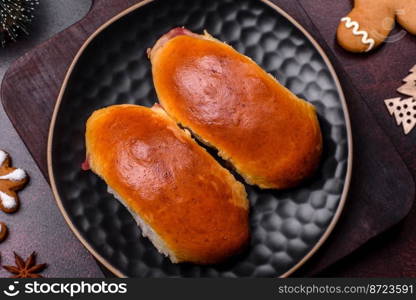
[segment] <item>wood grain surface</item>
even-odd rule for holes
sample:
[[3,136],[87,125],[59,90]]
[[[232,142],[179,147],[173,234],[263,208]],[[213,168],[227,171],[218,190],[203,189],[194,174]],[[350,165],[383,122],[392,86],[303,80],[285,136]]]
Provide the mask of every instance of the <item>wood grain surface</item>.
[[[402,79],[407,76],[410,68],[416,64],[416,59],[414,55],[416,48],[416,37],[407,32],[403,37],[384,44],[379,49],[367,54],[357,55],[345,51],[336,43],[335,34],[339,20],[351,10],[353,1],[309,0],[298,0],[309,20],[310,30],[320,42],[326,45],[327,52],[331,53],[332,60],[336,66],[342,66],[350,82],[351,86],[359,95],[362,102],[361,107],[367,107],[376,122],[388,137],[408,168],[412,178],[416,179],[416,158],[414,151],[416,144],[416,129],[407,136],[403,134],[402,128],[397,126],[393,117],[389,115],[383,100],[390,98],[403,96],[397,93],[396,89],[402,85]],[[345,259],[338,265],[325,271],[323,275],[387,277],[400,276],[416,277],[416,258],[413,253],[416,248],[416,233],[414,229],[416,225],[416,207],[412,206],[410,213],[404,220],[383,234],[379,236],[352,256]],[[391,202],[397,207],[408,204],[402,197],[392,194]],[[401,36],[405,31],[397,25],[391,36]],[[374,150],[380,152],[388,151],[381,146]],[[395,179],[393,184],[397,185],[401,184],[400,179]],[[413,193],[407,196],[414,200]]]
[[[274,2],[285,10],[304,26],[317,40],[328,54],[340,78],[348,103],[352,124],[354,147],[353,174],[350,191],[344,213],[330,238],[312,259],[296,275],[311,275],[326,268],[352,252],[372,238],[396,224],[406,216],[412,206],[414,198],[414,181],[406,165],[414,172],[416,164],[416,158],[412,157],[410,149],[414,149],[415,137],[404,137],[383,106],[383,99],[397,95],[393,92],[412,65],[409,58],[402,59],[402,53],[409,53],[414,50],[416,38],[408,36],[395,44],[389,44],[372,54],[364,56],[349,54],[339,48],[333,40],[338,20],[352,7],[348,1],[317,0],[275,0]],[[107,20],[119,12],[139,1],[131,0],[96,0],[89,14],[82,20],[31,51],[13,64],[6,74],[2,85],[1,96],[6,112],[46,177],[46,147],[49,124],[55,102],[66,71],[77,51],[88,36]],[[330,273],[334,275],[341,274],[354,275],[335,268]]]

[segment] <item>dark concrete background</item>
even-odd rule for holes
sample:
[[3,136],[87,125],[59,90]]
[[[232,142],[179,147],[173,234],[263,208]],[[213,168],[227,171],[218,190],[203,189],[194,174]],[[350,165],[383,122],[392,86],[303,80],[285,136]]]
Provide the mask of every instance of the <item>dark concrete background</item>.
[[[14,166],[24,168],[30,174],[30,182],[26,188],[20,192],[21,207],[17,213],[8,216],[0,211],[0,220],[8,225],[10,232],[9,237],[0,246],[0,263],[6,265],[14,263],[13,250],[25,258],[33,251],[42,250],[38,252],[38,263],[46,262],[50,265],[42,274],[48,277],[99,277],[103,276],[98,266],[92,257],[76,238],[67,226],[55,203],[49,186],[7,117],[0,104],[0,149],[4,149],[11,154]],[[91,0],[41,0],[40,5],[35,12],[35,19],[30,29],[31,35],[23,38],[16,43],[8,44],[6,48],[0,50],[0,81],[2,81],[4,74],[11,63],[35,46],[79,20],[87,13],[91,5]],[[48,208],[44,219],[33,218],[31,228],[24,227],[19,221],[24,219],[29,220],[33,217],[35,211],[40,208],[36,205],[41,205]],[[66,232],[62,235],[62,229],[59,233],[48,224],[56,224],[56,227],[65,228]],[[9,274],[1,268],[0,277],[7,277]],[[17,240],[13,238],[16,232],[25,238]],[[70,244],[74,246],[69,249],[61,249],[64,244]],[[33,240],[32,236],[42,236],[42,239]],[[41,197],[43,201],[30,201]],[[75,262],[71,257],[79,257]],[[57,240],[62,240],[62,244],[56,243]],[[48,247],[43,246],[50,243]]]

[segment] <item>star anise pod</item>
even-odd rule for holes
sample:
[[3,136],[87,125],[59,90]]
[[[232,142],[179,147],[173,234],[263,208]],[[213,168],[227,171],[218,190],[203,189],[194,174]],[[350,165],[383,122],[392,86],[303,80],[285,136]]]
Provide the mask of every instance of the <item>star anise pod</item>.
[[34,252],[28,257],[25,262],[16,252],[14,252],[15,262],[16,266],[3,266],[4,269],[13,274],[10,278],[42,278],[42,275],[37,274],[46,268],[47,264],[36,264],[36,253]]

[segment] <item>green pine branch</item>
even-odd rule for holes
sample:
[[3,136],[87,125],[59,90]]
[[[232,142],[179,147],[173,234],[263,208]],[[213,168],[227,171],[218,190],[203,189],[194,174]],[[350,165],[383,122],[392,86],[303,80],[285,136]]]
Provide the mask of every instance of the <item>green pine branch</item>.
[[39,0],[0,0],[0,44],[4,47],[8,41],[16,41],[21,34],[29,34],[27,27],[34,17],[33,13],[35,9],[39,4]]

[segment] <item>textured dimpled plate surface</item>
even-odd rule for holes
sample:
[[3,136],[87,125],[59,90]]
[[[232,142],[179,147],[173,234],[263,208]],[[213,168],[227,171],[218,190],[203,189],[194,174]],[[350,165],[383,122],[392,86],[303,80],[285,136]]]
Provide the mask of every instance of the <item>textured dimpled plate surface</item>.
[[[74,226],[87,243],[113,267],[126,276],[139,277],[248,277],[277,277],[288,271],[307,255],[326,231],[340,203],[346,179],[348,160],[347,126],[340,95],[334,79],[320,54],[302,32],[270,6],[258,0],[156,0],[131,12],[106,28],[88,45],[76,64],[70,76],[57,113],[52,145],[52,168],[58,194],[64,208]],[[82,172],[80,165],[85,155],[84,133],[86,119],[95,110],[113,104],[131,103],[150,106],[157,100],[152,82],[151,66],[146,54],[146,49],[152,46],[159,36],[176,26],[184,26],[200,34],[205,29],[214,36],[228,43],[254,60],[296,94],[314,104],[317,108],[324,137],[324,152],[320,168],[312,179],[295,189],[284,191],[263,190],[246,185],[250,203],[251,243],[247,250],[224,264],[213,266],[201,266],[189,264],[173,264],[159,253],[146,238],[141,237],[141,233],[132,217],[124,207],[108,193],[105,183],[91,172]]]

